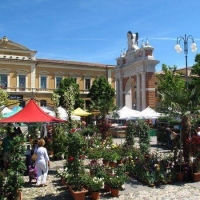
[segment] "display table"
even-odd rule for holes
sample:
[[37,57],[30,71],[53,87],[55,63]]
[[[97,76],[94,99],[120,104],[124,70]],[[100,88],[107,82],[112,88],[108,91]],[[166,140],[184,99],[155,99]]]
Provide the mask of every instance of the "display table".
[[126,136],[126,130],[127,126],[114,126],[116,127],[111,127],[109,133],[110,131],[110,133],[113,137],[114,138],[125,138]]

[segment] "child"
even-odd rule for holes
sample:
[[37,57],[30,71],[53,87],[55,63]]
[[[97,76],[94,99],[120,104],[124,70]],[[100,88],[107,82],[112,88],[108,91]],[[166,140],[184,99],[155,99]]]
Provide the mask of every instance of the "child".
[[37,171],[35,165],[36,164],[31,163],[33,164],[29,165],[29,183],[31,184],[33,179],[35,179],[37,182]]

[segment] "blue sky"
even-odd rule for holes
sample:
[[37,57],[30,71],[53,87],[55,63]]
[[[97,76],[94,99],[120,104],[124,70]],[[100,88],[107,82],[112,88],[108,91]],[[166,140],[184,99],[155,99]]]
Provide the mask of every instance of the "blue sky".
[[[154,57],[161,62],[156,67],[156,71],[160,71],[163,63],[170,66],[176,65],[179,68],[185,67],[185,58],[184,53],[178,54],[174,48],[178,36],[191,35],[194,37],[198,50],[194,53],[189,49],[188,56],[188,66],[194,65],[195,54],[199,53],[200,45],[200,34],[199,17],[200,0],[149,0],[141,0],[137,1],[133,0],[42,0],[7,0],[0,2],[1,23],[0,24],[0,39],[4,36],[13,41],[21,44],[32,50],[37,50],[37,58],[59,59],[64,60],[90,62],[115,65],[116,59],[120,54],[122,50],[127,49],[127,39],[126,35],[128,31],[139,32],[139,47],[143,41],[148,38],[150,45],[154,47]],[[189,48],[192,41],[188,40]],[[181,44],[183,50],[183,40]]]

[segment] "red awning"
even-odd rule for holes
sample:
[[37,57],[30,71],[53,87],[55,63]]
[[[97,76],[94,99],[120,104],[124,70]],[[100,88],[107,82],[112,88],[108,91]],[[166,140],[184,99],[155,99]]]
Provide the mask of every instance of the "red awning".
[[21,122],[28,123],[45,122],[67,122],[64,120],[62,120],[58,118],[51,116],[47,114],[37,105],[33,99],[31,99],[25,107],[20,111],[14,115],[10,117],[0,120],[0,123],[17,123]]

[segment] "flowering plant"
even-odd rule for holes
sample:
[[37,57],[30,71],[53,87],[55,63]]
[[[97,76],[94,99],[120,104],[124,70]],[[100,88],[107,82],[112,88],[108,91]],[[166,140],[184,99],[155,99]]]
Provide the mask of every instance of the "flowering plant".
[[90,177],[88,183],[88,189],[93,192],[96,192],[101,191],[99,190],[103,187],[104,183],[104,179],[102,178],[94,177]]
[[116,176],[111,176],[109,182],[110,187],[114,189],[118,189],[122,188],[122,187],[126,180],[126,176],[124,175],[114,175]]
[[68,175],[69,175],[67,169],[68,168],[59,168],[56,173],[56,176],[61,178],[62,179],[67,179]]
[[103,139],[104,139],[109,136],[108,130],[109,132],[111,125],[110,124],[102,123],[104,124],[101,124],[97,127],[99,128],[99,132],[100,132]]
[[102,153],[100,149],[98,148],[91,148],[87,149],[89,150],[87,155],[88,157],[88,159],[93,159],[94,160],[98,159],[102,157]]
[[187,142],[188,145],[186,145],[190,148],[191,158],[190,158],[192,162],[192,166],[193,172],[200,172],[200,137],[198,136],[192,136],[192,138],[188,139]]
[[102,154],[103,159],[108,161],[113,162],[119,160],[120,158],[119,154],[114,150],[116,149],[104,149],[103,153]]
[[82,182],[81,177],[83,173],[83,162],[80,158],[83,154],[82,150],[85,146],[85,142],[83,136],[78,132],[73,132],[75,133],[68,134],[67,142],[68,152],[68,156],[67,163],[66,165],[68,169],[69,176],[68,180],[73,188],[77,190],[80,190],[82,187]]
[[192,154],[192,156],[196,157],[200,157],[200,137],[198,136],[192,136],[192,138],[187,140],[187,143],[190,149],[190,151]]

